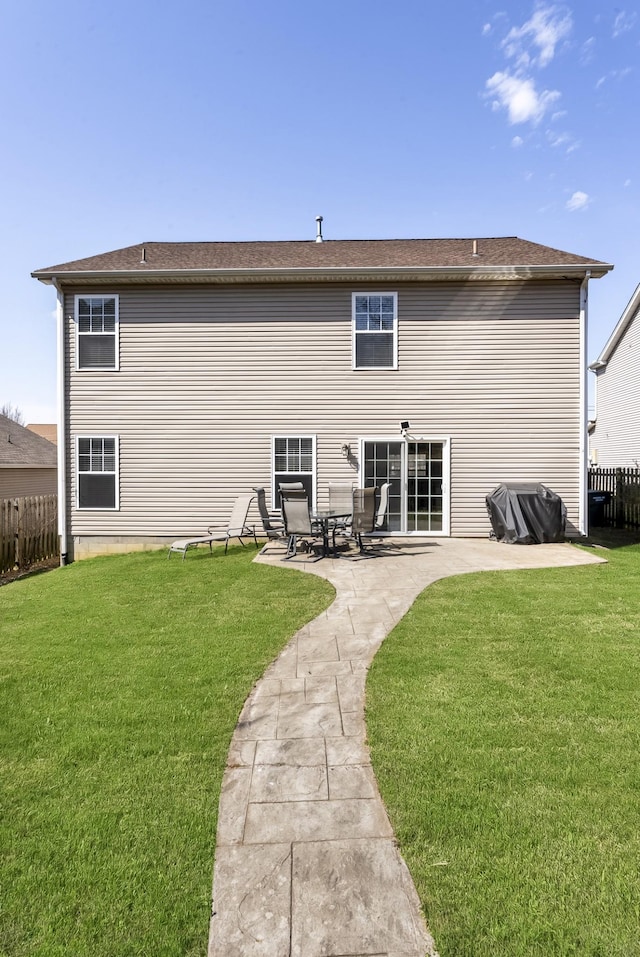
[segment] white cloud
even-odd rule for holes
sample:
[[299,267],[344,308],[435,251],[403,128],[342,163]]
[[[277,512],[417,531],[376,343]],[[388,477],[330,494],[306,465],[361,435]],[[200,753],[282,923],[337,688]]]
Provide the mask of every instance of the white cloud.
[[593,36],[587,39],[582,46],[580,53],[580,61],[582,65],[587,65],[593,61],[596,41]]
[[514,136],[511,142],[511,144],[514,148],[518,148],[522,146],[524,142],[524,140],[519,136]]
[[546,91],[538,92],[532,79],[517,76],[502,72],[497,72],[486,81],[487,95],[493,97],[492,104],[494,111],[503,108],[508,112],[509,122],[513,125],[519,123],[531,122],[535,125],[539,123],[551,106],[561,96],[558,91]]
[[638,16],[636,12],[628,12],[623,10],[617,13],[614,22],[612,34],[613,38],[616,38],[632,29],[635,25]]
[[485,23],[482,28],[482,35],[485,36],[491,33],[492,31],[492,27],[490,23]]
[[580,147],[580,142],[567,132],[557,133],[551,130],[547,130],[546,133],[547,140],[553,148],[563,148],[568,155]]
[[627,178],[629,179],[626,179],[623,185],[626,189],[627,188],[631,185],[631,179]]
[[603,86],[607,80],[621,81],[634,72],[634,68],[630,67],[626,67],[618,70],[612,70],[607,74],[599,78],[594,88],[598,89]]
[[[516,60],[517,65],[522,68],[534,64],[544,68],[554,57],[557,46],[570,34],[573,24],[570,12],[553,4],[541,4],[535,9],[531,18],[520,27],[515,27],[510,30],[502,44],[507,56]],[[527,45],[532,45],[537,54],[528,52]]]
[[566,210],[573,212],[587,209],[591,201],[589,195],[582,191],[575,191],[565,205]]

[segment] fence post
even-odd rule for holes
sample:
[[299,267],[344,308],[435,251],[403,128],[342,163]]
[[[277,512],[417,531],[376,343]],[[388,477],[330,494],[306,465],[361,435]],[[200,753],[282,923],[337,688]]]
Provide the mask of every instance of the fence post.
[[614,502],[615,500],[615,524],[616,528],[624,528],[624,504],[622,492],[623,486],[623,472],[621,468],[616,468],[615,473]]
[[14,507],[16,511],[15,522],[15,530],[14,535],[15,539],[14,554],[14,564],[20,568],[21,557],[22,559],[21,534],[21,520],[20,499],[16,499],[14,502]]

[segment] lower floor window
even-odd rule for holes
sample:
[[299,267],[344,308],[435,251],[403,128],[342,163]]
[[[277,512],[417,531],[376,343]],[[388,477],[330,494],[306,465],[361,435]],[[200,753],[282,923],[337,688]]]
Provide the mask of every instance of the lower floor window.
[[77,442],[77,496],[79,509],[118,509],[117,469],[118,441],[116,436],[103,436],[101,437],[78,437]]
[[280,483],[301,482],[306,490],[309,501],[313,506],[315,499],[315,436],[274,436],[273,441],[273,473],[272,477],[273,501],[273,508],[280,508],[280,498],[279,487]]

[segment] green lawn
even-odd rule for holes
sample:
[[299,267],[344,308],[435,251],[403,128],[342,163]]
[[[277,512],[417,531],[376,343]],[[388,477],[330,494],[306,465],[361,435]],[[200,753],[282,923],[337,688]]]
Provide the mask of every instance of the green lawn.
[[218,794],[228,746],[241,707],[254,682],[295,631],[331,602],[334,590],[323,580],[290,570],[251,564],[256,549],[237,547],[211,557],[207,549],[168,561],[164,551],[89,560],[0,587],[2,829],[2,885],[0,889],[0,954],[12,957],[189,957],[206,954]]
[[427,589],[383,645],[374,662],[367,684],[367,723],[376,773],[403,853],[409,865],[441,957],[578,957],[633,957],[640,952],[640,545],[604,552],[610,564],[566,569],[469,575],[443,581]]

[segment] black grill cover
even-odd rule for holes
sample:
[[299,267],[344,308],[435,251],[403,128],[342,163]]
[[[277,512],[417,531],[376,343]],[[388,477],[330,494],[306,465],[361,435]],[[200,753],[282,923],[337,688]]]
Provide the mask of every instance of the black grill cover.
[[562,499],[554,492],[543,484],[535,483],[510,483],[498,485],[486,498],[487,508],[492,527],[491,537],[505,543],[514,544],[534,544],[560,542],[564,539],[567,511]]

